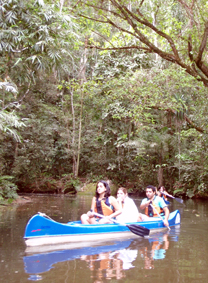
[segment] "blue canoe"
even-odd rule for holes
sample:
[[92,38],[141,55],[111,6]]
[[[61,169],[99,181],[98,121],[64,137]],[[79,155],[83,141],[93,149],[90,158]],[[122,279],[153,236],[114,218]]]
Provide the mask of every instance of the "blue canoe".
[[[106,239],[112,239],[124,237],[138,237],[129,230],[127,226],[120,224],[99,224],[87,225],[83,224],[79,221],[75,221],[66,223],[60,223],[53,220],[49,217],[42,213],[38,213],[31,218],[28,222],[26,226],[24,237],[25,242],[27,246],[36,246],[56,244],[67,243],[83,242],[96,241]],[[164,225],[162,219],[154,217],[150,221],[136,222],[127,224],[136,224],[146,228],[150,229],[150,234],[161,231],[167,229]],[[176,211],[170,213],[169,220],[169,227],[174,226],[180,224],[180,213],[177,209]]]

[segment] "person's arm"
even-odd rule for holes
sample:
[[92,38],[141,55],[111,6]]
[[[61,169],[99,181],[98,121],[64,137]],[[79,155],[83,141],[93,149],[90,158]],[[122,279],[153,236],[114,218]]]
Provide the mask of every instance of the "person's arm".
[[165,226],[169,226],[168,220],[169,216],[169,210],[164,200],[162,199],[164,198],[158,198],[159,202],[158,203],[159,207],[163,209],[165,216],[164,222],[163,220]]
[[167,206],[166,205],[163,209],[165,214],[164,224],[165,226],[169,226],[168,220],[169,216],[169,210]]
[[141,204],[140,207],[141,210],[146,209],[144,208],[148,207],[151,202],[151,200],[144,199]]
[[114,208],[115,212],[108,216],[107,218],[113,218],[119,215],[119,213],[120,215],[122,211],[122,207],[120,206],[118,202],[115,198],[116,197],[110,196],[109,199],[110,203]]
[[164,193],[165,197],[166,196],[172,197],[169,193],[168,194],[166,190]]
[[121,198],[118,198],[116,199],[119,205],[119,208],[122,210],[123,209],[122,202]]
[[94,196],[91,203],[91,211],[89,211],[87,212],[87,216],[90,218],[94,217],[93,211],[94,211],[96,204],[96,199]]
[[93,197],[91,205],[91,209],[93,212],[96,206],[96,199],[97,198]]

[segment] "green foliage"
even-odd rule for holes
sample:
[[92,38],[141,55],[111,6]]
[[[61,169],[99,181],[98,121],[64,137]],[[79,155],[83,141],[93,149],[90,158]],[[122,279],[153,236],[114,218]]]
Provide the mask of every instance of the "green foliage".
[[[0,76],[4,78],[5,73],[7,73],[10,80],[12,80],[18,86],[25,84],[27,85],[35,81],[37,77],[42,77],[51,72],[56,70],[57,74],[64,70],[65,73],[70,73],[70,62],[72,63],[72,56],[70,51],[73,45],[73,41],[77,36],[73,29],[76,30],[76,26],[68,15],[62,15],[56,10],[54,5],[41,3],[37,1],[13,0],[0,0],[0,7],[1,29],[0,36],[1,42],[0,46],[1,62],[4,66],[0,71]],[[68,29],[72,29],[69,34]],[[66,65],[66,59],[69,64]]]
[[14,178],[10,176],[0,176],[0,201],[2,201],[4,199],[13,199],[17,198],[18,195],[17,194],[18,187],[12,182],[10,181]]
[[25,122],[24,124],[14,112],[0,111],[0,131],[1,131],[8,134],[9,135],[11,135],[16,141],[20,142],[20,137],[16,129],[25,126]]
[[0,132],[6,133],[9,135],[13,136],[16,141],[20,142],[20,137],[17,131],[17,129],[25,126],[25,125],[17,115],[14,110],[11,109],[17,107],[17,105],[16,104],[12,102],[12,98],[17,94],[17,88],[12,83],[8,82],[0,82],[0,91],[1,89],[0,96],[0,102],[2,106],[0,110]]
[[78,192],[80,189],[81,184],[79,179],[75,178],[74,178],[73,174],[68,174],[70,175],[65,174],[62,176],[62,180],[63,179],[66,181],[65,184],[63,192],[66,191],[70,190],[71,193]]
[[85,185],[84,185],[82,189],[83,190],[78,191],[79,194],[88,194],[95,195],[96,185],[96,183],[89,183]]
[[[122,15],[119,1],[102,1],[102,7],[99,1],[71,1],[71,6],[63,2],[63,8],[58,1],[36,1],[0,0],[0,15],[1,19],[0,44],[1,61],[0,74],[0,174],[14,177],[15,183],[23,191],[68,193],[82,190],[82,180],[89,180],[94,183],[101,179],[108,179],[133,191],[142,191],[147,184],[157,185],[160,179],[169,191],[175,194],[192,197],[192,195],[203,196],[208,192],[207,125],[207,89],[201,81],[202,74],[194,73],[190,54],[196,55],[203,29],[202,7],[199,3],[200,16],[194,9],[193,13],[199,29],[191,28],[183,7],[176,1],[142,1],[138,11],[137,1],[122,1],[124,7],[133,14],[132,22],[126,22]],[[173,64],[173,48],[174,44],[180,55],[180,60]],[[192,49],[187,57],[187,48],[190,31],[192,31]],[[11,197],[15,187],[7,186],[7,192],[3,197]],[[74,174],[79,159],[79,175]],[[166,36],[171,36],[174,42],[172,46]],[[95,11],[93,5],[99,5],[99,9]],[[162,32],[153,31],[153,26]],[[77,15],[74,4],[79,10]],[[144,44],[144,38],[150,41]],[[207,57],[203,55],[205,63]],[[87,50],[90,44],[92,48]]]
[[[109,37],[101,29],[97,28],[97,34],[106,39],[101,49],[106,49],[109,45],[113,50],[128,49],[134,48],[149,53],[153,53],[157,56],[151,58],[158,63],[158,56],[168,62],[173,62],[185,69],[187,73],[201,81],[208,87],[208,78],[206,52],[206,44],[207,38],[206,31],[206,17],[207,9],[205,0],[193,4],[180,1],[160,1],[156,0],[150,1],[142,1],[139,6],[138,1],[125,1],[103,0],[101,6],[99,0],[93,1],[79,1],[77,8],[85,19],[91,20],[93,22],[106,24],[110,30]],[[100,45],[95,46],[100,50]],[[159,63],[164,64],[161,60]],[[129,46],[128,42],[132,42]]]

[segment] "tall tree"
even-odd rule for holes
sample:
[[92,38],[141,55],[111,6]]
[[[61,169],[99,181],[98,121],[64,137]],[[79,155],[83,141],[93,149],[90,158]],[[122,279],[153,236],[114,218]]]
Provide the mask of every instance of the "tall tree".
[[[147,53],[152,53],[156,54],[165,60],[178,65],[185,69],[187,73],[201,81],[208,87],[208,65],[207,48],[208,26],[207,14],[208,12],[208,5],[206,0],[194,1],[172,0],[173,1],[164,0],[166,1],[151,0],[147,1],[127,0],[105,0],[101,1],[97,0],[80,0],[77,6],[80,10],[80,15],[86,18],[102,24],[106,29],[100,29],[94,32],[101,34],[99,35],[107,39],[103,47],[92,42],[91,48],[118,50],[119,49],[135,49],[142,50]],[[120,37],[120,41],[115,42],[112,33],[107,32],[110,27],[112,31],[118,30],[117,38]],[[134,38],[134,44],[129,43],[129,38]]]

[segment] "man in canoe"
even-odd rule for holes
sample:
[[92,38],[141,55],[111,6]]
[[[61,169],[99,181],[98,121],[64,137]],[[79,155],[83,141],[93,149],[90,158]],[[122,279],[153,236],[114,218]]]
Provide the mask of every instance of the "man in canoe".
[[169,226],[168,220],[169,216],[169,210],[167,206],[162,198],[156,195],[156,189],[154,186],[150,185],[146,187],[146,194],[147,198],[143,199],[141,205],[140,204],[140,209],[143,210],[145,209],[145,215],[142,215],[143,222],[144,221],[149,220],[150,217],[158,217],[165,215],[165,219],[163,221],[165,226]]

